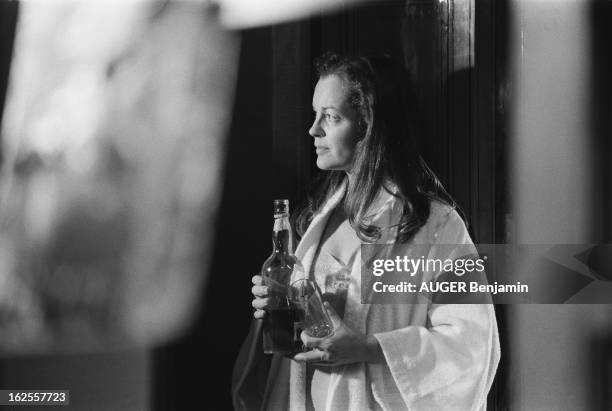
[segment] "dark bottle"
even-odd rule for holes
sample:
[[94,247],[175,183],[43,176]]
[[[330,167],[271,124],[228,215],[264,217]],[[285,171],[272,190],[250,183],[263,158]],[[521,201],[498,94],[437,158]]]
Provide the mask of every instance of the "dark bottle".
[[289,200],[274,200],[274,225],[272,238],[273,242],[273,251],[270,257],[263,264],[261,274],[264,283],[268,288],[268,304],[263,326],[263,352],[270,354],[274,353],[291,354],[301,350],[301,341],[299,336],[304,315],[291,301],[289,285],[294,268],[299,267],[299,262],[293,254],[293,238],[289,218]]

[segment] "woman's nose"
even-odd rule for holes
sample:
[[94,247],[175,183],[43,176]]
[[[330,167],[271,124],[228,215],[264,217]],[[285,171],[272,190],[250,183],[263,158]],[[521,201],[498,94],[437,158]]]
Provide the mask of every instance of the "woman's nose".
[[322,137],[324,136],[324,132],[322,128],[320,126],[320,122],[319,118],[315,118],[312,125],[309,130],[309,134],[313,137]]

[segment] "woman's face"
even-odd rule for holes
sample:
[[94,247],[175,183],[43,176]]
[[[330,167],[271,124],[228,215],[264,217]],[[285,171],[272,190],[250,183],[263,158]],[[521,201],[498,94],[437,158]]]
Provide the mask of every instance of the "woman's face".
[[353,161],[356,144],[359,138],[358,113],[350,106],[347,96],[347,90],[342,79],[336,75],[329,75],[320,78],[315,88],[312,103],[315,119],[308,133],[314,138],[314,144],[316,148],[317,159],[316,163],[319,168],[325,170],[337,170],[350,171]]

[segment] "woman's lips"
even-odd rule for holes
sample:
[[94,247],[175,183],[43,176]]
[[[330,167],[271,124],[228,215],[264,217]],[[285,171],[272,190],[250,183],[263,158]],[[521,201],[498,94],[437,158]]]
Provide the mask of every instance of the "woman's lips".
[[316,152],[317,154],[321,154],[329,149],[322,147],[316,147]]

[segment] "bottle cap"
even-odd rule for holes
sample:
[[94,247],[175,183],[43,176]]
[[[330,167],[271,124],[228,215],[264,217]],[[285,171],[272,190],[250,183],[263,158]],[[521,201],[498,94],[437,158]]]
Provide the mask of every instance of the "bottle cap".
[[289,200],[287,199],[275,199],[273,203],[274,209],[274,213],[275,215],[280,214],[288,215],[289,213]]

